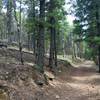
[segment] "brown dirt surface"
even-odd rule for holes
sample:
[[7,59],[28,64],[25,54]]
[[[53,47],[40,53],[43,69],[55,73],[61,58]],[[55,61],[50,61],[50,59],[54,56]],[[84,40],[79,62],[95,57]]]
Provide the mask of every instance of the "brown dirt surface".
[[[6,50],[5,53],[1,50],[0,51],[0,93],[0,100],[100,100],[100,74],[99,74],[96,72],[97,68],[95,64],[91,61],[85,61],[82,63],[76,66],[71,66],[67,61],[59,60],[58,62],[58,66],[59,70],[57,74],[53,79],[54,80],[49,80],[49,85],[45,85],[42,87],[39,86],[35,84],[34,79],[36,74],[33,66],[34,64],[34,56],[31,54],[27,53],[23,53],[24,57],[25,64],[24,65],[20,65],[19,58],[19,53],[16,49],[16,51],[12,50]],[[48,72],[50,76],[55,76],[50,72]],[[47,65],[48,61],[46,58],[46,63]]]

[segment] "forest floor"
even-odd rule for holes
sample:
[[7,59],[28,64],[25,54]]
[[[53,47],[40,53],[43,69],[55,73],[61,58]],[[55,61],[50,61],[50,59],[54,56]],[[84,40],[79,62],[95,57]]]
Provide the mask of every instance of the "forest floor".
[[[65,60],[58,60],[58,66],[59,70],[57,74],[53,80],[49,81],[49,85],[45,85],[42,87],[35,84],[34,79],[35,75],[33,66],[34,64],[34,57],[32,54],[23,52],[23,56],[25,63],[24,65],[21,65],[19,61],[20,58],[19,53],[17,50],[6,50],[0,49],[0,100],[100,100],[100,74],[97,73],[97,66],[91,61],[86,61],[76,64],[78,65],[73,66],[70,64]],[[45,65],[46,67],[48,63],[48,59],[46,57],[45,61]],[[54,76],[51,72],[47,70],[47,67],[46,70],[50,75]]]

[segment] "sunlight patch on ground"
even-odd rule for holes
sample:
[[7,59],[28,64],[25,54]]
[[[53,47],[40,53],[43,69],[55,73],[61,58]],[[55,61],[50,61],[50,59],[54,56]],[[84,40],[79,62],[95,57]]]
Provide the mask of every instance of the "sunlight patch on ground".
[[[89,65],[85,65],[86,68],[91,68],[93,66]],[[94,66],[94,68],[95,68],[95,67]]]
[[17,64],[18,62],[15,58],[7,57],[2,56],[2,59],[0,59],[0,63],[2,63],[11,64],[9,63]]
[[76,83],[66,83],[69,85],[73,88],[77,90],[79,89],[80,90],[84,93],[88,93],[86,94],[91,93],[98,93],[100,96],[100,88],[99,88],[96,86],[89,84],[91,85],[87,84],[79,83],[74,84]]
[[87,80],[85,79],[89,77],[85,76],[81,77],[73,76],[73,80],[74,79],[78,81],[82,81]]
[[[24,48],[21,50],[27,53],[32,53],[34,52],[30,50],[30,52],[28,49]],[[9,46],[8,49],[9,49],[19,50],[20,49],[16,46],[11,47],[13,46]]]
[[25,62],[27,65],[34,66],[36,64],[33,63]]
[[79,67],[79,65],[85,60],[83,59],[77,58],[75,59],[80,61],[76,62],[78,61],[73,61],[72,59],[72,55],[68,55],[62,56],[64,55],[58,55],[57,57],[58,59],[68,61],[71,65],[75,67]]
[[64,87],[69,90],[73,88],[69,85],[71,84],[67,84],[67,82],[63,82],[56,80],[52,81],[49,82],[49,83],[52,87],[62,89],[62,87]]

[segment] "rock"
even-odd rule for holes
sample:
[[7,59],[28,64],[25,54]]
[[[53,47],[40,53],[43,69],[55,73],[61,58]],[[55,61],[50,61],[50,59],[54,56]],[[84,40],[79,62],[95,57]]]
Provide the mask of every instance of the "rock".
[[60,99],[60,96],[58,95],[56,95],[56,99]]
[[35,76],[34,81],[37,85],[42,86],[45,84],[45,79],[44,74],[37,72],[36,72]]
[[44,83],[42,80],[36,80],[35,83],[40,86],[42,87]]
[[48,79],[52,81],[54,81],[52,80],[56,77],[51,73],[46,71],[45,74]]

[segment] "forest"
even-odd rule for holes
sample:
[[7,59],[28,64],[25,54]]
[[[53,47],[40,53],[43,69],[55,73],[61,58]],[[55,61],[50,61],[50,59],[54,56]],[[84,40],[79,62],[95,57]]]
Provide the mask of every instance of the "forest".
[[0,0],[0,100],[100,100],[100,0]]

